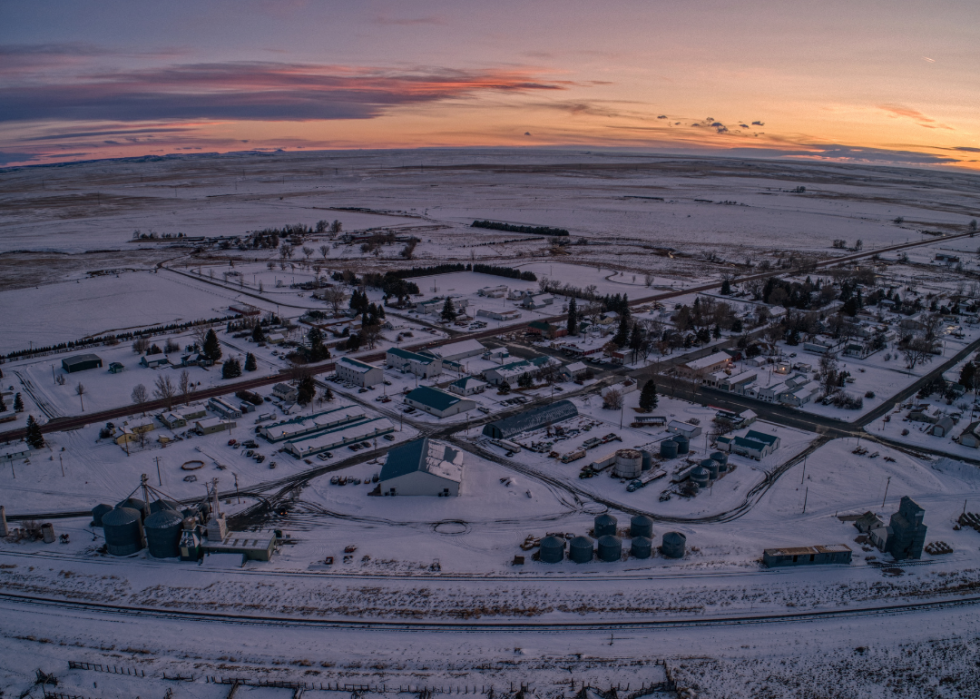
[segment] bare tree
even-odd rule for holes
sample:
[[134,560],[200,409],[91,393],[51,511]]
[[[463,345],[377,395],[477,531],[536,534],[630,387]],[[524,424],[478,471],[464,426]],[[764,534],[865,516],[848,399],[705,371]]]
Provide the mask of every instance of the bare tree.
[[145,417],[145,410],[142,408],[148,399],[148,393],[146,387],[142,384],[137,384],[134,388],[131,395],[132,402],[138,406],[139,406]]
[[81,409],[84,413],[84,402],[83,397],[86,392],[86,389],[83,384],[79,382],[75,389],[76,394],[80,397]]
[[603,409],[620,409],[623,405],[623,397],[620,391],[616,389],[609,389],[603,396]]
[[174,385],[169,376],[161,375],[156,379],[154,394],[158,399],[165,401],[168,409],[172,409],[173,399],[177,392],[177,387]]
[[318,250],[322,257],[325,262],[327,260],[330,252],[330,247],[325,244],[320,246],[319,246]]
[[332,287],[325,290],[323,294],[323,298],[326,303],[330,305],[335,315],[339,313],[345,299],[346,295],[341,287]]
[[314,249],[306,246],[302,246],[302,252],[308,264],[314,252]]
[[933,357],[932,351],[934,346],[933,342],[922,336],[916,336],[909,339],[901,349],[904,358],[909,372],[918,364],[924,364],[932,361]]
[[202,319],[194,325],[191,335],[199,350],[203,348],[204,346],[207,335],[210,328]]
[[330,225],[329,232],[332,235],[336,235],[342,232],[342,225],[341,221],[335,219]]
[[181,372],[178,385],[181,396],[185,405],[189,402],[188,396],[191,390],[191,384],[188,371],[186,369]]
[[144,337],[139,337],[134,341],[132,346],[134,353],[141,354],[145,353],[148,348],[149,350],[150,344],[148,339]]

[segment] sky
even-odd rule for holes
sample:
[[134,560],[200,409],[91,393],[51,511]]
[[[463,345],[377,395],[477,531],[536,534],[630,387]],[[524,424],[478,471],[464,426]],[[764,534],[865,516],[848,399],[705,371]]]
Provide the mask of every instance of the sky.
[[0,1],[0,166],[195,152],[503,146],[597,146],[980,169],[980,1],[826,0],[806,3],[771,0],[521,1],[315,2],[307,0],[126,1],[48,0],[41,2]]

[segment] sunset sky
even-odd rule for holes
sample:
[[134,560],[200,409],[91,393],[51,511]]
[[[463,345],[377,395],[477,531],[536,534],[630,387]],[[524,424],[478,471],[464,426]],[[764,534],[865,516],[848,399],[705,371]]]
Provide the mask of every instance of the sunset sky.
[[923,2],[838,0],[805,3],[752,0],[609,2],[492,1],[418,2],[260,2],[0,1],[0,166],[183,152],[463,146],[605,146],[852,160],[920,165],[944,164],[980,169],[980,3],[976,0]]

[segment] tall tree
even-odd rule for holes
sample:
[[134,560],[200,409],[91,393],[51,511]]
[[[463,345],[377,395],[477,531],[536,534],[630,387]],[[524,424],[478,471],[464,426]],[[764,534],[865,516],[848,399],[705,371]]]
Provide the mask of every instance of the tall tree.
[[253,371],[257,370],[257,362],[255,356],[251,353],[247,353],[244,366],[245,371]]
[[3,412],[7,410],[6,404],[5,403],[3,399],[2,393],[0,393],[0,412]]
[[444,321],[450,322],[456,319],[457,314],[453,304],[451,298],[447,297],[442,310],[441,316]]
[[626,313],[620,313],[619,327],[617,333],[613,339],[613,341],[618,347],[622,348],[626,346],[628,342],[630,329],[629,318]]
[[266,341],[265,335],[261,325],[260,324],[256,324],[253,329],[251,337],[252,340],[257,343],[261,343]]
[[203,345],[203,354],[209,359],[214,362],[216,362],[222,358],[222,351],[217,337],[213,329],[209,329],[206,334]]
[[26,427],[26,441],[29,446],[34,449],[42,449],[45,445],[45,441],[39,425],[32,415],[29,414]]
[[132,402],[138,406],[143,412],[144,417],[146,411],[142,409],[148,398],[148,393],[146,387],[142,384],[137,384],[134,388],[131,395]]
[[658,396],[656,386],[653,379],[649,379],[643,387],[641,391],[639,402],[640,409],[644,412],[649,412],[656,408],[658,404]]
[[165,401],[168,410],[172,408],[173,400],[177,393],[177,388],[169,377],[161,374],[156,378],[154,394],[159,400]]
[[576,300],[573,296],[569,303],[567,325],[567,331],[569,335],[577,335],[578,325],[578,320]]
[[720,293],[726,296],[731,295],[732,291],[731,286],[729,279],[725,277],[722,283]]
[[14,405],[14,410],[19,413],[24,411],[24,405],[20,391],[15,394]]
[[297,394],[298,395],[297,400],[301,405],[307,405],[312,401],[316,393],[316,386],[312,376],[304,376],[299,382]]

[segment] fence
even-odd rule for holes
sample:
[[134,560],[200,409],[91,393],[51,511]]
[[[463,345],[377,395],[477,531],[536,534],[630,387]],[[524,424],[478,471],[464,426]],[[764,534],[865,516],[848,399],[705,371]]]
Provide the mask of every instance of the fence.
[[85,662],[73,661],[69,661],[69,669],[87,670],[112,674],[139,677],[145,677],[145,673],[143,670],[130,668],[122,668],[115,666],[96,664]]

